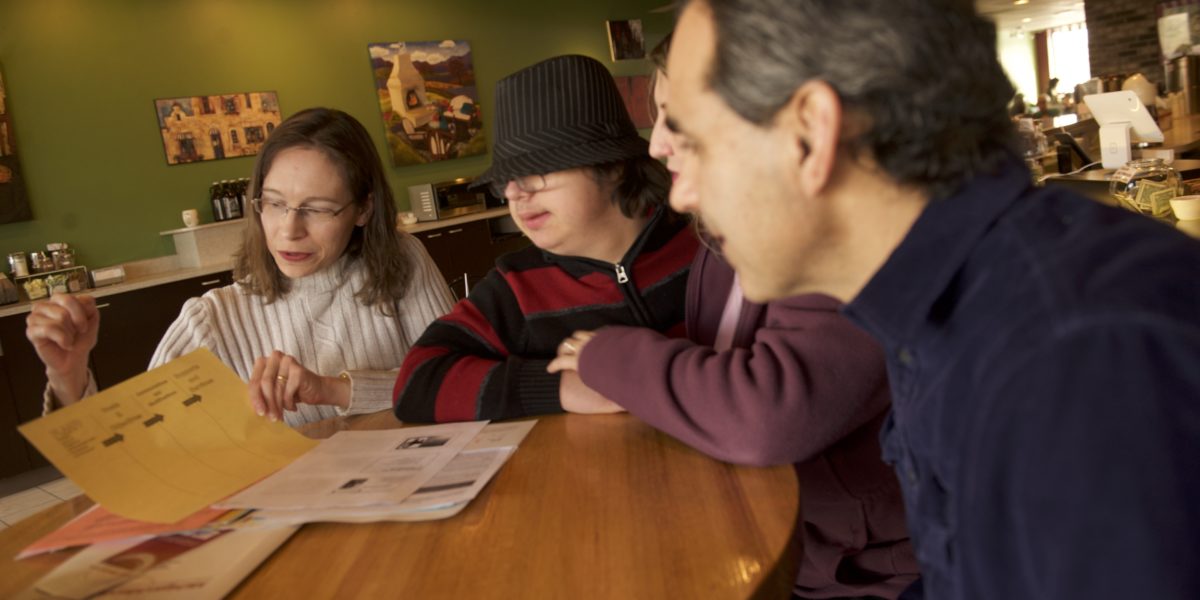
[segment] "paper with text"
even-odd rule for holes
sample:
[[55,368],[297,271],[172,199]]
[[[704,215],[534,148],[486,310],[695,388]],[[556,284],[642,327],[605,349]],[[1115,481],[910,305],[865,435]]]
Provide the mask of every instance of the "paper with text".
[[420,521],[447,518],[458,513],[477,495],[516,450],[518,445],[535,425],[536,421],[490,423],[456,456],[412,494],[397,504],[346,508],[278,510],[258,510],[249,519],[261,525],[326,522],[364,523],[382,521]]
[[255,415],[249,407],[247,385],[207,349],[200,349],[20,427],[21,433],[58,469],[98,503],[114,513],[132,519],[160,523],[174,523],[284,467],[317,444],[279,422],[274,423]]
[[216,505],[225,508],[288,509],[314,509],[359,507],[380,504],[395,504],[412,494],[456,456],[487,425],[485,421],[385,430],[363,431],[340,431],[277,473]]

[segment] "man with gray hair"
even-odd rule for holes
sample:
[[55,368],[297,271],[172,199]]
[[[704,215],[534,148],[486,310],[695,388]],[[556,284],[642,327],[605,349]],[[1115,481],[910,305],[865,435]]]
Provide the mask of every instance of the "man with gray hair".
[[995,29],[965,0],[692,0],[681,13],[670,55],[668,120],[683,156],[671,200],[676,209],[697,212],[739,275],[746,297],[759,302],[805,293],[823,292],[849,303],[845,314],[880,341],[887,355],[894,409],[882,431],[884,457],[899,474],[922,578],[903,598],[1200,598],[1200,290],[1200,243],[1160,223],[1052,188],[1036,188],[1015,151],[1006,105],[1014,92],[995,56]]

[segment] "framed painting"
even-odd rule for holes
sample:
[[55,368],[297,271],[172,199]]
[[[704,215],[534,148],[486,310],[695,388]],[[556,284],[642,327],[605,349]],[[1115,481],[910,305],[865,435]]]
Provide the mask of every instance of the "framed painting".
[[606,21],[610,51],[612,61],[644,59],[646,55],[642,25],[640,18],[632,20],[612,20]]
[[7,94],[2,70],[0,70],[0,223],[7,223],[32,220],[32,216],[17,154],[15,135],[12,119],[7,107]]
[[486,153],[486,141],[478,99],[470,45],[463,40],[445,40],[438,42],[387,42],[368,45],[376,92],[385,128],[385,133],[394,164],[398,166],[417,165]]
[[172,165],[255,155],[270,133],[282,121],[276,92],[248,92],[242,93],[156,99],[155,106],[167,163]]

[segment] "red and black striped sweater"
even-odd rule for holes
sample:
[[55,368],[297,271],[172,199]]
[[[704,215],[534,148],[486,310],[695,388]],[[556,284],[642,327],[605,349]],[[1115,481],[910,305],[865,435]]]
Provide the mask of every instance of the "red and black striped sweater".
[[699,243],[687,220],[660,208],[619,264],[583,258],[559,256],[531,247],[500,257],[496,266],[450,313],[434,322],[411,348],[401,367],[393,395],[395,415],[403,421],[436,422],[508,418],[562,412],[559,396],[559,375],[545,372],[561,341],[576,330],[593,330],[609,324],[648,327],[678,338],[684,335],[684,302],[689,268]]

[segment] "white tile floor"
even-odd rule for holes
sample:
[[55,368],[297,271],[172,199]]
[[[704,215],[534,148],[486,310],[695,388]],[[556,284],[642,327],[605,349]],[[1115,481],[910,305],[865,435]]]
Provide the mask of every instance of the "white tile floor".
[[0,531],[30,515],[38,512],[48,507],[81,494],[81,490],[70,481],[63,478],[0,498]]

